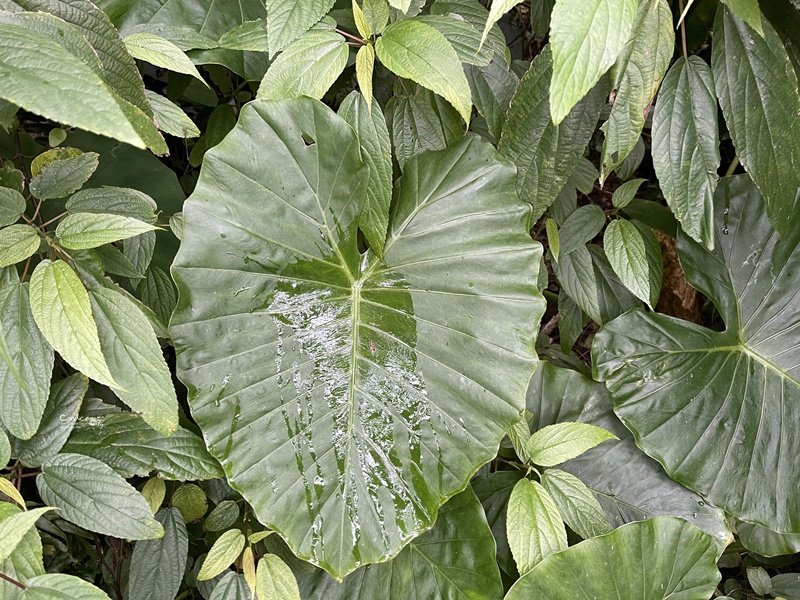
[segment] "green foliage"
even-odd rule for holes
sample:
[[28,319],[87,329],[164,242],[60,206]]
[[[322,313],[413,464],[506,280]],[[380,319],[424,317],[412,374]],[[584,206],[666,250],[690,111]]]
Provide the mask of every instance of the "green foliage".
[[682,3],[663,0],[105,0],[0,0],[0,599],[148,600],[544,599],[797,598],[800,544],[800,411],[798,266],[800,175],[800,11],[795,0],[706,0]]

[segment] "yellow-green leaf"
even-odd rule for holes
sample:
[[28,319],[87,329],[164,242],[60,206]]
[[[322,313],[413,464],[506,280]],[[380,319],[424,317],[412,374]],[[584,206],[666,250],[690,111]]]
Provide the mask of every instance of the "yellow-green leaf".
[[[239,557],[245,545],[246,539],[243,533],[237,529],[231,529],[222,534],[214,543],[205,559],[197,576],[197,581],[204,581],[212,579],[224,571]],[[270,596],[261,596],[268,599]]]
[[35,253],[40,246],[40,239],[37,230],[29,225],[25,224],[18,224],[0,229],[0,268],[12,265],[26,259]]

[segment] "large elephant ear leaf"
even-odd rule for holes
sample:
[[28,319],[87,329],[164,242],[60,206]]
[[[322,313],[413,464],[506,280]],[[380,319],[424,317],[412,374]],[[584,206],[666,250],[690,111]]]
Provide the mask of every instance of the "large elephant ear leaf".
[[358,140],[349,125],[318,101],[303,98],[281,101],[255,101],[244,108],[239,123],[226,139],[207,154],[195,192],[184,206],[184,238],[173,271],[181,295],[172,323],[180,377],[189,388],[192,413],[202,429],[210,451],[222,463],[231,484],[245,496],[261,522],[280,533],[297,555],[320,566],[339,580],[362,564],[385,561],[434,523],[439,506],[465,486],[477,467],[493,458],[504,434],[522,411],[527,383],[537,363],[533,345],[544,302],[535,285],[541,249],[528,235],[530,209],[515,196],[515,168],[479,137],[468,136],[448,150],[425,153],[409,160],[395,188],[383,261],[358,251],[357,233],[360,214],[365,208],[368,171],[360,157]]
[[587,540],[545,559],[516,582],[506,595],[505,600],[592,600],[600,598],[604,600],[628,600],[634,598],[653,600],[681,599],[686,600],[704,600],[712,596],[721,577],[716,565],[718,549],[712,537],[685,521],[672,517],[659,517],[645,521],[627,524],[609,534]]
[[722,333],[669,317],[636,311],[625,314],[607,325],[597,336],[592,351],[596,376],[606,382],[615,400],[615,411],[633,432],[640,447],[663,464],[669,475],[740,519],[757,523],[781,533],[800,533],[800,502],[795,483],[800,477],[800,426],[800,363],[798,359],[800,316],[796,278],[800,264],[800,230],[795,219],[791,234],[780,240],[767,218],[762,199],[748,175],[722,179],[715,196],[716,251],[709,251],[683,234],[679,234],[679,253],[688,281],[715,303],[727,327]]

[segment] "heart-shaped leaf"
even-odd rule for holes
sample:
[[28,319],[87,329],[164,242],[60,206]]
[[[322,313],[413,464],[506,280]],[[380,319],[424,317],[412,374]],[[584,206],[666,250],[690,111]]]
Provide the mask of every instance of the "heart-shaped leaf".
[[522,410],[526,385],[537,362],[532,340],[544,305],[535,284],[542,249],[528,235],[530,209],[515,196],[514,168],[486,142],[471,134],[450,149],[411,158],[395,188],[383,264],[373,254],[359,255],[356,230],[366,203],[367,170],[360,157],[358,140],[349,125],[319,102],[303,98],[278,102],[256,101],[246,106],[234,131],[207,155],[195,193],[184,205],[184,239],[173,271],[181,296],[172,322],[181,378],[188,387],[192,412],[205,435],[209,450],[222,462],[231,484],[245,496],[262,522],[283,535],[294,552],[340,578],[362,564],[387,560],[433,523],[439,506],[465,485],[478,466],[494,457],[500,441]]
[[800,477],[800,427],[800,364],[797,359],[800,304],[797,300],[796,272],[800,266],[800,229],[795,218],[791,234],[780,240],[767,218],[762,199],[748,175],[722,179],[715,196],[715,220],[717,247],[713,253],[681,233],[678,248],[688,282],[714,301],[728,328],[721,333],[667,316],[632,311],[609,323],[596,337],[592,349],[596,377],[605,381],[615,400],[615,411],[633,432],[640,447],[663,464],[670,476],[742,520],[752,521],[782,533],[800,533],[800,500],[794,484]]

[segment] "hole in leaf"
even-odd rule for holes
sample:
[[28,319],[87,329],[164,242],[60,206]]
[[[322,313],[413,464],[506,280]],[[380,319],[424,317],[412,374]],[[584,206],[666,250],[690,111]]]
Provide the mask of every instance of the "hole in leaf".
[[305,145],[307,146],[311,146],[315,144],[316,140],[309,134],[305,132],[302,132],[302,137]]

